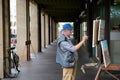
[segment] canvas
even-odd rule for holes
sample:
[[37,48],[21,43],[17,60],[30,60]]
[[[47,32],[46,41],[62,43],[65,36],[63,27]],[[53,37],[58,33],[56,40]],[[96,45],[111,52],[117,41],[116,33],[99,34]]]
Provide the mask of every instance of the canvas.
[[98,35],[98,41],[104,40],[105,30],[105,21],[103,20],[99,20],[99,24]]
[[103,40],[102,42],[101,40],[101,45],[103,58],[104,64],[106,68],[110,63],[110,58],[109,53],[107,40]]
[[92,43],[92,47],[95,47],[98,43],[98,32],[99,24],[99,20],[93,20],[93,36]]

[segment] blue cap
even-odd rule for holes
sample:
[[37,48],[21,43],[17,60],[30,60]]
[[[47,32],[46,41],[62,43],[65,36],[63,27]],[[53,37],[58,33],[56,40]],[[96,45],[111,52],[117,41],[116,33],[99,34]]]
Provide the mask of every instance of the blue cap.
[[72,25],[68,24],[64,24],[63,26],[63,30],[72,30],[73,29]]

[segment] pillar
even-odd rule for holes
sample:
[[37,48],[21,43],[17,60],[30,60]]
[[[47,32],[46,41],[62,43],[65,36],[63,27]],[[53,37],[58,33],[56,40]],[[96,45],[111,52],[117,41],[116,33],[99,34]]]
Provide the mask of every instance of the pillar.
[[27,10],[28,8],[26,4],[28,4],[28,1],[27,3],[28,0],[16,0],[16,8],[17,14],[16,12],[17,17],[16,15],[17,27],[17,46],[16,44],[17,52],[18,56],[19,54],[20,60],[20,61],[24,61],[28,59],[29,59],[28,56],[28,54],[26,53],[30,52],[27,50],[29,50],[29,46],[30,45],[26,44],[27,39],[28,41],[29,36],[27,35],[30,35],[26,32],[29,31],[29,28],[27,28],[28,24],[27,26],[28,22],[28,18],[30,18],[26,16],[28,15],[29,17],[29,14],[27,14]]
[[87,47],[89,54],[90,52],[89,57],[90,57],[94,56],[92,54],[92,36],[91,38],[92,34],[92,30],[93,28],[92,23],[93,25],[92,18],[92,8],[90,2],[90,0],[88,0],[86,4],[87,4],[87,14],[86,12],[87,16],[87,34],[89,37],[89,39],[87,41]]
[[3,78],[3,21],[2,10],[3,12],[2,0],[0,0],[0,71],[1,75],[0,73],[0,78]]
[[41,41],[42,43],[41,34],[41,8],[39,4],[38,6],[38,51],[41,52],[41,46],[42,48]]
[[2,48],[1,52],[3,50],[1,57],[2,58],[4,59],[1,61],[3,61],[3,65],[4,69],[2,68],[4,70],[4,75],[2,72],[0,75],[2,77],[7,77],[5,74],[6,73],[8,73],[9,74],[11,70],[10,59],[11,55],[10,54],[9,55],[7,51],[8,49],[9,47],[10,49],[10,4],[9,0],[2,0],[1,4],[2,2],[2,9],[3,13],[2,16],[4,17],[0,18],[3,20],[2,28],[3,34],[2,36],[3,38],[2,42],[3,40],[2,44],[3,43],[1,48]]
[[41,41],[42,45],[41,43],[42,47],[40,48],[44,48],[44,42],[45,44],[44,35],[44,15],[45,15],[43,11],[41,11]]
[[38,51],[38,33],[39,35],[38,30],[38,15],[40,15],[36,12],[38,12],[38,7],[36,3],[34,3],[30,2],[30,36],[31,44],[30,49],[30,53],[37,53]]
[[49,27],[48,23],[49,25],[48,20],[48,16],[49,15],[45,14],[45,38],[46,36],[45,40],[46,38],[45,42],[47,46],[48,44],[49,38],[48,40],[49,36],[49,32],[48,34],[49,30],[48,32],[49,28]]

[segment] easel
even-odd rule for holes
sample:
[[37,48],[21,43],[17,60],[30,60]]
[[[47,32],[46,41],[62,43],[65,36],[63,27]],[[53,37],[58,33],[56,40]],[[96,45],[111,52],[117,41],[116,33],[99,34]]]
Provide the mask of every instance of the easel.
[[[104,24],[105,26],[104,22],[104,21],[100,23],[103,25],[99,26],[99,29],[101,29],[99,32],[99,34],[98,38],[99,36],[98,42],[99,40],[98,44],[99,43],[98,45],[100,45],[100,51],[101,51],[99,55],[99,59],[98,62],[94,63],[90,63],[82,65],[81,68],[82,72],[85,73],[85,70],[83,69],[88,68],[98,68],[98,70],[97,74],[95,78],[95,80],[98,80],[100,76],[102,70],[103,71],[104,71],[112,77],[117,80],[120,80],[120,79],[111,73],[110,74],[109,70],[116,71],[120,71],[120,65],[118,64],[111,64],[109,56],[109,51],[107,55],[108,57],[105,56],[105,52],[102,50],[105,49],[101,46],[101,42],[104,42],[105,41],[103,35],[104,37],[104,33],[101,34],[100,32],[104,31]],[[102,63],[102,59],[104,63],[103,65]],[[98,18],[95,19],[97,20],[100,18],[96,19]],[[107,44],[106,47],[108,47]]]
[[[93,21],[94,25],[93,23],[93,29],[94,27],[93,32],[93,41],[92,46],[95,47],[95,45],[98,46],[100,41],[98,41],[98,34],[97,36],[98,33],[99,23],[98,19],[99,21],[100,17],[97,17],[96,20]],[[81,69],[84,74],[85,72],[85,70],[83,69],[88,68],[98,68],[101,63],[101,54],[99,54],[99,60],[97,59],[98,60],[91,63],[88,63],[81,66]],[[100,51],[101,51],[101,50],[100,49]]]
[[[103,52],[103,48],[101,48],[102,52],[101,51],[101,56],[99,56],[104,58],[103,61],[105,62],[103,64],[101,63],[102,59],[101,57],[99,63],[90,63],[82,65],[81,68],[82,72],[85,73],[85,70],[83,69],[88,68],[98,68],[98,71],[95,77],[95,80],[99,80],[100,75],[102,71],[103,71],[112,77],[116,80],[120,80],[120,79],[113,74],[108,71],[120,71],[120,64],[111,64],[109,56],[109,52],[108,55],[108,57],[102,55],[106,54],[104,53]],[[109,58],[107,60],[109,61],[105,61],[106,59],[105,58]],[[102,40],[104,41],[100,41],[103,42],[107,40]],[[101,47],[102,47],[102,46],[101,45]]]
[[[106,53],[104,49],[104,45],[108,46],[104,43],[108,43],[106,42],[108,41],[104,40],[102,41],[101,42],[102,52],[104,64],[100,64],[99,69],[95,78],[95,80],[98,80],[102,71],[106,72],[106,73],[112,77],[117,80],[120,80],[120,79],[113,74],[109,72],[109,70],[114,71],[120,71],[120,64],[111,64],[110,58],[109,55],[109,51]],[[103,44],[102,45],[102,43],[103,43]]]
[[[81,67],[82,72],[85,74],[86,72],[85,72],[85,68],[99,68],[100,65],[102,61],[101,48],[100,47],[99,60],[96,61],[94,61],[90,63],[83,64]],[[97,44],[100,45],[100,44]],[[99,42],[98,42],[99,43]]]

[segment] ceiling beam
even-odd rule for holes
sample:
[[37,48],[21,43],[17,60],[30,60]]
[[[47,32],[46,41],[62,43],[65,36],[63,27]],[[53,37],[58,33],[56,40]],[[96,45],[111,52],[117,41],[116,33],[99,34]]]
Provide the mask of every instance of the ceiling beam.
[[40,6],[44,12],[48,14],[48,15],[52,17],[57,21],[63,21],[61,20],[66,21],[75,21],[78,17],[81,12],[85,9],[85,6],[86,0],[33,0],[36,1],[39,5],[40,3]]

